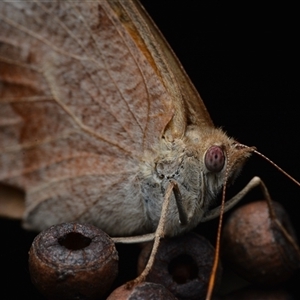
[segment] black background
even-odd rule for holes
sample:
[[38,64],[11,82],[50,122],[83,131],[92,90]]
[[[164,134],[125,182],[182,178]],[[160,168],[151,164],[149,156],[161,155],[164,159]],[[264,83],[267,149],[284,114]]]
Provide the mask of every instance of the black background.
[[[261,11],[261,18],[256,14],[249,17],[243,15],[231,25],[228,19],[225,23],[217,17],[225,12],[221,3],[209,5],[193,1],[179,2],[175,1],[170,5],[148,1],[142,1],[150,14],[174,50],[201,96],[208,110],[215,125],[222,128],[231,136],[249,146],[254,146],[295,178],[300,180],[300,175],[298,159],[299,147],[298,131],[300,127],[300,120],[298,104],[300,98],[299,87],[299,60],[293,44],[294,38],[286,23],[284,28],[280,19],[277,15],[266,15]],[[267,162],[261,158],[254,155],[246,164],[236,184],[242,186],[246,183],[255,175],[260,176],[269,188],[272,197],[283,204],[289,212],[297,225],[298,218],[299,188]],[[283,16],[285,7],[280,7],[281,14]],[[262,196],[258,190],[258,195],[253,198]],[[211,16],[209,24],[207,20]]]
[[[292,31],[292,8],[284,7],[272,7],[265,11],[257,7],[238,8],[238,15],[220,3],[204,4],[200,1],[154,1],[148,0],[142,2],[173,48],[200,94],[216,126],[221,126],[229,135],[234,137],[239,141],[250,146],[256,146],[258,150],[270,158],[298,180],[300,180],[299,161],[298,163],[300,121],[298,104],[299,98],[298,78],[299,60],[294,44],[295,37]],[[39,295],[31,285],[27,265],[27,253],[35,234],[24,231],[16,221],[0,220],[1,240],[1,249],[0,253],[2,280],[1,286],[5,296],[1,299],[15,299],[26,296],[31,299],[41,299]],[[238,190],[243,186],[255,175],[260,176],[266,184],[273,198],[281,203],[289,213],[298,235],[300,237],[300,221],[298,208],[300,199],[300,188],[279,172],[271,165],[259,157],[252,157],[246,165],[234,188]],[[205,232],[213,239],[216,233],[216,222],[200,224],[198,230]],[[260,190],[251,192],[244,202],[261,199]],[[131,250],[129,255],[123,254],[130,267]],[[282,21],[282,17],[287,17],[288,23]]]

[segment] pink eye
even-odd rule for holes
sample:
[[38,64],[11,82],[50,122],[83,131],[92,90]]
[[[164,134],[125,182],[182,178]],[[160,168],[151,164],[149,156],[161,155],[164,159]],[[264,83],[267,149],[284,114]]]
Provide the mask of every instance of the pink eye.
[[207,151],[205,155],[205,165],[207,169],[211,172],[212,172],[216,173],[221,171],[223,167],[225,162],[225,158],[224,154],[222,150],[219,146],[211,146]]

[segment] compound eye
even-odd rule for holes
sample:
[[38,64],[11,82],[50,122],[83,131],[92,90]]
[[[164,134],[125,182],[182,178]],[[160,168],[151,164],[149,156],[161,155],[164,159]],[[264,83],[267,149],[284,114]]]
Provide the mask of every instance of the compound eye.
[[205,155],[205,165],[208,170],[215,173],[219,172],[223,169],[225,162],[225,156],[223,151],[221,148],[221,147],[214,145],[215,146],[211,146],[207,151]]

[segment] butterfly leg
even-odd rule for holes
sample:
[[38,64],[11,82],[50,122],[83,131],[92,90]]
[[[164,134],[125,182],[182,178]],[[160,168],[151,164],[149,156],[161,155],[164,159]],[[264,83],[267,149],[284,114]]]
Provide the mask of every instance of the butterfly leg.
[[[225,202],[224,213],[230,209],[235,205],[250,191],[254,188],[258,186],[261,188],[264,198],[267,202],[271,221],[273,224],[273,228],[278,230],[288,241],[292,246],[296,252],[298,252],[300,258],[300,252],[299,248],[295,242],[293,237],[292,237],[281,223],[277,217],[275,211],[271,197],[267,188],[263,181],[258,177],[253,177],[250,181],[239,193],[229,200]],[[201,221],[203,222],[219,217],[221,208],[220,206],[206,213]]]
[[127,288],[130,289],[134,286],[146,280],[146,277],[150,271],[153,265],[158,248],[159,247],[160,239],[164,237],[164,229],[166,221],[166,218],[171,197],[171,194],[173,190],[176,183],[172,181],[170,181],[170,182],[166,190],[166,191],[163,202],[161,214],[159,222],[156,230],[154,234],[154,241],[151,253],[146,266],[145,267],[142,273],[135,279],[131,281],[126,284]]
[[[265,199],[267,201],[270,213],[270,216],[273,221],[276,218],[272,203],[272,201],[270,195],[266,186],[262,180],[259,177],[255,176],[250,181],[241,191],[229,200],[225,202],[224,211],[225,213],[229,210],[234,206],[249,192],[254,188],[258,186],[260,186]],[[201,221],[201,222],[205,222],[212,219],[217,218],[220,214],[221,206],[219,206],[214,209],[207,212],[203,217]]]
[[[229,200],[225,202],[224,211],[225,213],[229,210],[234,206],[250,191],[254,188],[260,185],[262,188],[265,197],[270,200],[271,199],[267,189],[265,185],[261,179],[259,177],[255,176],[250,181],[242,190]],[[215,208],[206,212],[203,217],[201,221],[201,222],[205,222],[216,218],[220,215],[221,206],[219,206]]]
[[[271,197],[266,186],[262,180],[258,177],[253,177],[250,181],[239,193],[229,200],[225,202],[223,212],[226,212],[239,202],[245,195],[255,187],[260,186],[265,200],[266,200],[268,207],[269,215],[272,226],[272,230],[276,231],[289,243],[296,254],[299,262],[300,256],[300,250],[297,244],[292,236],[288,232],[277,217],[275,211]],[[207,212],[203,217],[202,222],[210,220],[219,217],[222,210],[221,206]],[[215,279],[215,275],[216,271],[212,271],[209,287],[206,299],[211,299],[212,292]],[[216,252],[219,251],[219,246],[220,240],[219,235],[221,231],[219,229],[218,234]],[[218,262],[218,253],[215,258],[216,266]]]
[[263,181],[260,181],[260,185],[262,189],[262,191],[267,202],[269,211],[270,218],[273,225],[273,231],[277,230],[279,234],[287,240],[287,242],[291,247],[294,251],[294,252],[297,256],[297,262],[299,265],[300,257],[300,250],[298,245],[295,240],[290,233],[286,230],[285,226],[281,223],[275,212],[274,205],[266,186]]

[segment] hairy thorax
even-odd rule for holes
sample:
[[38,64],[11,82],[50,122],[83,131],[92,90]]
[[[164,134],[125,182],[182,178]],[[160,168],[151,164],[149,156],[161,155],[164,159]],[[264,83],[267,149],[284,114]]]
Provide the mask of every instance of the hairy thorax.
[[[171,236],[190,230],[198,224],[201,220],[203,215],[208,208],[212,200],[221,188],[223,179],[222,174],[214,174],[209,172],[206,168],[204,162],[204,155],[208,147],[202,143],[203,139],[203,134],[196,128],[191,128],[187,132],[184,138],[174,140],[170,142],[162,138],[156,157],[148,157],[141,166],[141,193],[145,208],[147,222],[154,232],[156,228],[160,217],[165,192],[171,180],[177,183],[183,201],[183,205],[187,213],[188,221],[187,225],[182,225],[179,220],[179,215],[174,194],[171,195],[171,200],[169,206],[165,230],[165,234]],[[223,134],[220,130],[220,138]],[[215,143],[220,144],[217,139]]]

